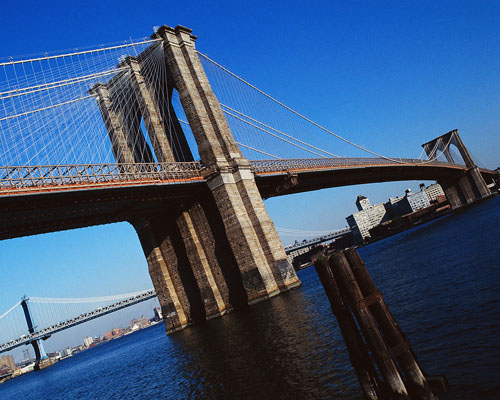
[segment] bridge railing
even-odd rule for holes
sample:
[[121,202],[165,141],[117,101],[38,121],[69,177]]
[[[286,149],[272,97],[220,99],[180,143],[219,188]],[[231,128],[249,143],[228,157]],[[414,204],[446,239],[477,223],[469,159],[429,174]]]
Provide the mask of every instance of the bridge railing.
[[256,173],[268,173],[295,169],[300,170],[307,169],[330,168],[345,168],[354,166],[395,165],[393,164],[404,165],[450,165],[450,163],[438,161],[430,161],[416,159],[396,158],[392,159],[377,158],[374,157],[370,158],[324,158],[302,159],[288,159],[262,160],[251,161]]
[[[0,167],[0,190],[25,189],[74,185],[85,185],[139,181],[180,181],[199,180],[203,179],[203,165],[199,162],[175,162],[171,163],[94,164],[64,165],[22,166],[8,166]],[[392,160],[373,157],[375,158],[330,158],[300,159],[258,160],[250,161],[256,172],[262,174],[294,170],[341,168],[384,165],[454,165],[446,162],[399,158],[401,159]]]
[[110,183],[114,182],[150,180],[164,181],[173,180],[188,180],[201,177],[202,164],[198,162],[178,162],[172,163],[97,164],[75,165],[20,166],[0,167],[0,188],[24,188],[68,185]]

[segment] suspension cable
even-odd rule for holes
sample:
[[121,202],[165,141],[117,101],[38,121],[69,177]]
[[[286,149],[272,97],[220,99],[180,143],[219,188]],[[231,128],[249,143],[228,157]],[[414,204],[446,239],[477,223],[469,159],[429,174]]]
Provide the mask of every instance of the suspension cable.
[[116,300],[124,298],[134,297],[146,293],[154,289],[145,290],[131,293],[117,295],[97,297],[81,298],[54,298],[32,297],[31,296],[30,301],[36,303],[85,303]]
[[1,320],[4,317],[9,313],[21,303],[21,300],[19,301],[7,311],[3,314],[0,317]]
[[79,83],[97,78],[99,78],[119,72],[128,69],[126,68],[118,68],[110,70],[88,75],[67,79],[59,81],[36,85],[29,87],[10,90],[4,92],[0,92],[0,100],[3,100],[11,98],[30,94],[46,90],[50,90],[56,88],[70,85]]
[[51,56],[39,57],[37,58],[6,62],[0,63],[0,66],[17,65],[15,64],[30,63],[40,61],[56,59],[61,58],[94,53],[110,50],[129,47],[134,46],[160,41],[163,39],[154,39],[148,40],[126,44],[114,46],[83,51],[76,51],[72,53],[69,53]]
[[240,146],[244,147],[259,153],[272,157],[276,159],[278,159],[282,160],[282,158],[277,156],[263,151],[252,147],[241,143],[239,142],[234,142]]
[[398,163],[403,163],[399,160],[395,159],[381,155],[355,143],[335,133],[310,119],[294,110],[270,95],[264,92],[241,77],[235,74],[215,61],[210,58],[206,55],[198,51],[196,51],[198,54],[240,81],[258,92],[286,109],[291,112],[295,115],[305,120],[318,128],[343,141],[361,150],[378,157],[392,161]]
[[[221,106],[235,113],[261,125],[278,133],[296,141],[303,144],[332,156],[337,158],[341,157],[335,154],[334,154],[303,141],[274,128],[241,112],[234,109],[222,103],[220,103]],[[222,111],[226,112],[225,110]]]
[[6,117],[0,118],[0,121],[8,120],[11,119],[31,114],[47,110],[61,106],[76,102],[90,98],[94,97],[90,95],[89,96],[85,96],[75,99],[70,100],[65,102],[59,103],[49,106],[34,110],[32,110],[17,114],[8,116]]

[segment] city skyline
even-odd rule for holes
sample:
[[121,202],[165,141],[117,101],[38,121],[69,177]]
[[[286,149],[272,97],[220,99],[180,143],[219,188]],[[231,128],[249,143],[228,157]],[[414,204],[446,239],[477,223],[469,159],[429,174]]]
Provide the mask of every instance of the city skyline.
[[[358,7],[337,4],[303,8],[300,3],[274,4],[208,6],[183,8],[177,5],[155,5],[155,9],[142,9],[140,15],[130,11],[131,4],[94,5],[98,12],[78,9],[76,5],[60,11],[54,3],[44,3],[42,8],[33,2],[22,13],[13,4],[5,5],[10,19],[0,29],[5,39],[0,46],[0,57],[121,41],[128,38],[150,36],[154,24],[187,25],[199,36],[198,48],[240,75],[311,118],[369,148],[391,155],[418,157],[423,142],[457,127],[465,143],[482,163],[489,168],[497,168],[499,143],[498,92],[500,81],[495,69],[500,57],[494,50],[500,44],[492,20],[499,5],[486,2],[480,10],[465,1],[460,8],[453,2],[390,5],[364,3]],[[9,240],[0,242],[3,259],[2,272],[9,273],[8,285],[2,283],[0,294],[0,310],[6,309],[24,294],[53,297],[73,297],[123,293],[152,287],[145,258],[133,228],[127,223],[115,224]],[[334,230],[346,226],[345,217],[353,212],[356,195],[362,194],[379,203],[409,187],[416,190],[420,181],[344,187],[269,199],[265,203],[271,217],[278,228],[318,231]],[[285,245],[293,242],[294,237],[282,237]],[[251,15],[258,24],[248,24]]]

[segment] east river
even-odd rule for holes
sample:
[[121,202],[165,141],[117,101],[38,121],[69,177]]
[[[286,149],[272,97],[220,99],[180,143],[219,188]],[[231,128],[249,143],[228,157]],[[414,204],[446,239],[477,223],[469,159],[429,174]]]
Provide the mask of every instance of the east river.
[[[0,399],[266,399],[359,399],[361,395],[339,330],[313,267],[299,272],[302,287],[252,307],[166,337],[163,323],[93,348],[38,372],[28,374],[0,385]],[[452,391],[441,399],[499,399],[500,392],[500,196],[471,208],[360,249],[360,253],[396,319],[408,337],[424,370],[429,374],[446,374]]]

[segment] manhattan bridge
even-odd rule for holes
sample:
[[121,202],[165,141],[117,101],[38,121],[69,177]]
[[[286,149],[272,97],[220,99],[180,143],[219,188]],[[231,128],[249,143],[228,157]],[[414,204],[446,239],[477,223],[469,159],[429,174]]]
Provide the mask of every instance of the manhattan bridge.
[[419,158],[410,159],[374,152],[315,122],[266,93],[196,49],[195,37],[189,28],[161,26],[151,38],[108,46],[42,55],[28,59],[11,59],[0,63],[0,240],[122,221],[132,223],[141,242],[155,291],[90,299],[46,299],[25,297],[0,316],[0,352],[25,344],[33,344],[38,359],[44,356],[41,340],[58,331],[157,295],[168,333],[266,299],[300,285],[263,202],[265,198],[347,185],[402,180],[436,180],[441,184],[453,210],[491,195],[490,189],[498,180],[497,172],[479,168],[455,129],[424,144]]

